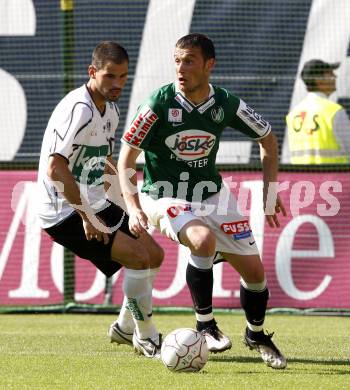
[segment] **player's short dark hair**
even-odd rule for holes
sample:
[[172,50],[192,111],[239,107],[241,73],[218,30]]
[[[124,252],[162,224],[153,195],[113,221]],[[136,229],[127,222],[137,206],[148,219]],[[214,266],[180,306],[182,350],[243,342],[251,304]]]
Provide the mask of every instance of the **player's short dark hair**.
[[110,61],[114,62],[116,64],[121,64],[125,62],[125,61],[129,63],[129,57],[126,49],[117,43],[113,41],[103,41],[94,48],[92,55],[92,65],[99,69],[103,68],[106,63]]
[[205,60],[215,58],[215,48],[213,43],[211,39],[203,34],[197,33],[193,33],[182,37],[177,42],[175,47],[182,49],[189,48],[193,48],[197,47],[201,49],[202,54]]

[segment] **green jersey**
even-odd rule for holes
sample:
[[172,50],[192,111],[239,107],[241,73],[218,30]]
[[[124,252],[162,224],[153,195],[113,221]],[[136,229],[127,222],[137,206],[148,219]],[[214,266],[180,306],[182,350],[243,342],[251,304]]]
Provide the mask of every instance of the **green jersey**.
[[189,201],[201,201],[221,190],[222,179],[217,169],[215,162],[219,146],[219,141],[224,128],[230,127],[243,133],[252,139],[258,139],[266,136],[272,130],[270,124],[239,98],[229,93],[225,89],[210,85],[210,93],[207,100],[198,105],[194,105],[177,89],[176,84],[172,83],[157,90],[140,106],[137,113],[130,126],[123,135],[122,141],[133,147],[141,149],[145,151],[144,182],[142,190],[155,198],[166,197],[185,199]]

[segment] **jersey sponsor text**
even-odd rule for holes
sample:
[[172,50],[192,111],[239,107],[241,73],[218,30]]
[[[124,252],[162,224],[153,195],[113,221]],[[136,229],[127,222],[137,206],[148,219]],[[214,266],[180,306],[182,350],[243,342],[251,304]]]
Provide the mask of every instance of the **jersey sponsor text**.
[[183,160],[187,161],[196,159],[208,156],[214,145],[216,140],[216,136],[210,133],[204,131],[198,130],[185,130],[167,137],[165,141],[166,144],[169,148],[175,155]]
[[104,173],[107,151],[108,151],[108,145],[96,146],[91,146],[85,145],[82,146],[79,154],[76,159],[72,168],[72,173],[75,180],[84,184],[93,184],[97,185],[102,184],[98,181]]
[[158,118],[158,117],[152,110],[149,106],[144,106],[130,127],[125,133],[123,137],[125,141],[135,146],[139,146],[151,128]]

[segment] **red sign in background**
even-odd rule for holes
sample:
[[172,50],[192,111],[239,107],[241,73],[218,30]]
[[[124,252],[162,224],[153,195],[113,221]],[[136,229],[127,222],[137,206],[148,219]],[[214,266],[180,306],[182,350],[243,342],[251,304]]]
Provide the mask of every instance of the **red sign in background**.
[[[266,224],[262,210],[262,191],[261,174],[257,172],[224,172],[223,176],[238,198],[242,211],[250,214],[250,222],[265,266],[270,293],[269,307],[316,308],[350,308],[350,227],[350,177],[349,173],[280,173],[279,178],[281,185],[280,196],[288,212],[288,217],[280,217],[281,227],[273,229]],[[35,214],[36,191],[35,187],[36,171],[0,171],[1,186],[0,193],[0,305],[41,305],[63,303],[63,249],[52,242],[46,234],[40,230]],[[154,306],[191,306],[190,296],[185,282],[186,250],[155,232],[154,236],[165,250],[165,259],[154,285]],[[105,299],[105,278],[87,261],[76,258],[76,302],[102,304]],[[214,307],[239,308],[239,275],[226,263],[214,266]],[[119,305],[122,301],[121,282],[123,275],[123,270],[113,278],[112,302]]]

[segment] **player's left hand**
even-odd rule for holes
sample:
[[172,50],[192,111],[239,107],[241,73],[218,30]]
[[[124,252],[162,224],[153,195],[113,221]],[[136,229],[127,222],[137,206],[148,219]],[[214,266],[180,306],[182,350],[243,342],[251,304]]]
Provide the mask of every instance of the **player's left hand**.
[[148,228],[148,219],[145,213],[140,209],[136,209],[131,211],[130,210],[129,221],[129,228],[131,233],[137,237],[146,232]]
[[270,215],[266,215],[266,219],[268,223],[271,228],[278,227],[280,227],[280,223],[278,218],[278,214],[281,213],[282,213],[283,216],[287,216],[287,214],[284,206],[279,196],[277,195],[274,214]]

